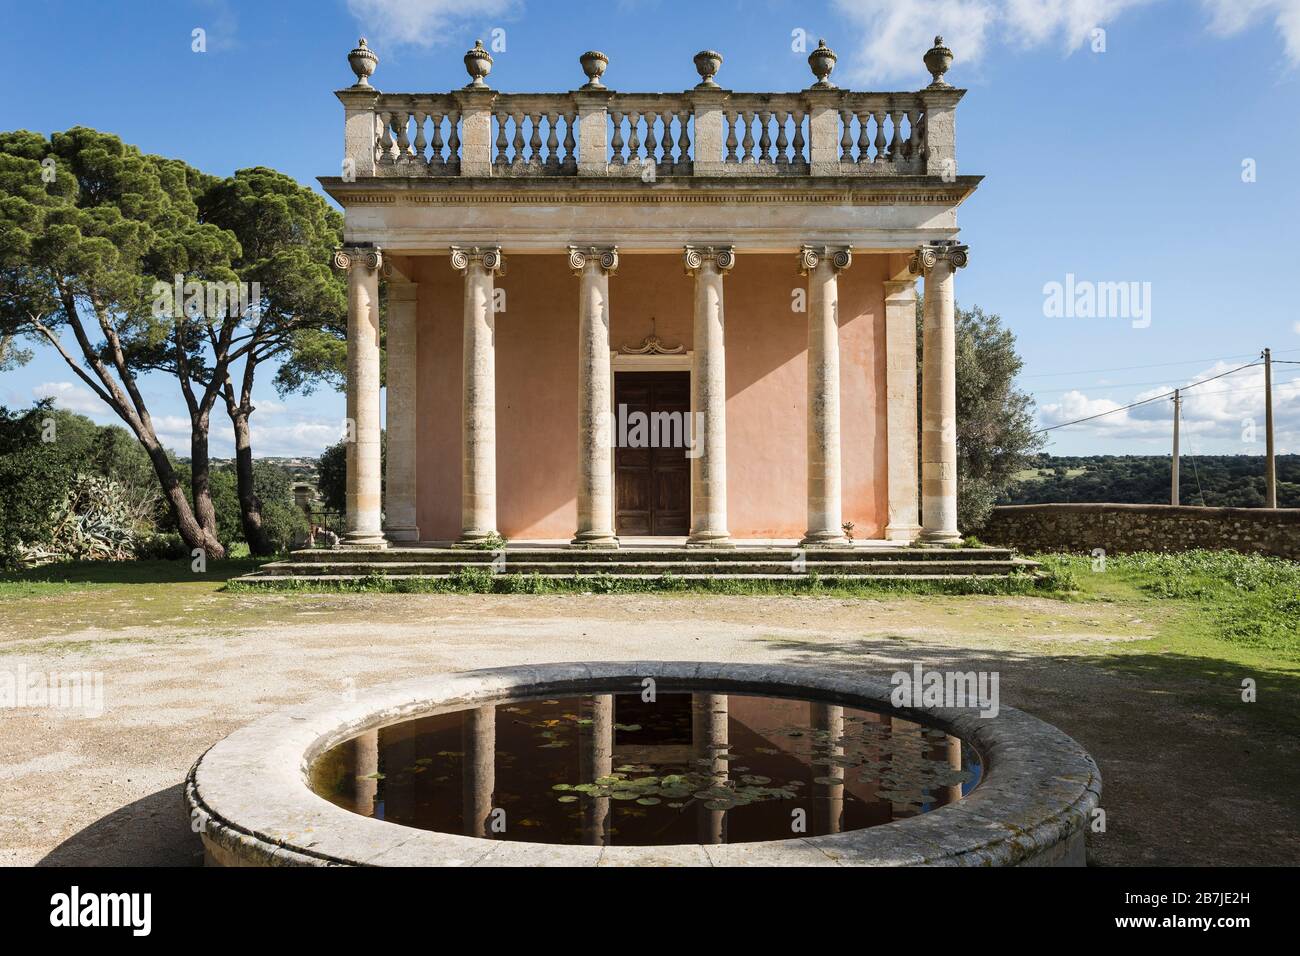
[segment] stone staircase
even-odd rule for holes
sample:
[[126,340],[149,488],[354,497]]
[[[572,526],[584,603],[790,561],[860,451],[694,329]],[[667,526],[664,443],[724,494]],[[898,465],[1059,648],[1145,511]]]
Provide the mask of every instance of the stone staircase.
[[573,579],[598,575],[615,579],[670,575],[685,580],[801,581],[813,575],[849,581],[896,579],[954,580],[1034,571],[1039,566],[1003,548],[930,548],[870,546],[841,550],[801,550],[777,547],[741,547],[725,550],[691,549],[682,547],[625,549],[604,551],[524,547],[511,547],[499,552],[422,546],[390,548],[382,551],[306,550],[293,552],[287,560],[269,563],[234,581],[265,586],[354,581],[379,575],[396,581],[444,577],[475,569],[516,576],[536,574],[544,579]]

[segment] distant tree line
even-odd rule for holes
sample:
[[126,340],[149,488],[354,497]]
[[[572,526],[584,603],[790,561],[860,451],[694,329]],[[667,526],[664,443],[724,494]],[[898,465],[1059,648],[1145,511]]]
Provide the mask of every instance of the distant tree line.
[[[1171,464],[1170,456],[1055,456],[1038,453],[1018,476],[1018,480],[1001,495],[998,504],[1081,503],[1170,504]],[[1219,507],[1263,507],[1265,492],[1264,463],[1262,456],[1232,455],[1207,456],[1183,456],[1180,469],[1180,495],[1182,504]],[[1300,455],[1278,455],[1276,462],[1278,507],[1300,507]]]

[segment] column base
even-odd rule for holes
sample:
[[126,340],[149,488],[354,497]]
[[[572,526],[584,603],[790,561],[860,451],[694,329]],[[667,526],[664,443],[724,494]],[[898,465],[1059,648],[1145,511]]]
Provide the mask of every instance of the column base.
[[919,525],[895,525],[891,524],[886,526],[884,533],[884,539],[894,541],[914,541],[920,536],[921,528]]
[[799,547],[806,549],[821,548],[848,549],[852,547],[852,543],[842,532],[824,531],[813,532],[809,531],[799,543]]
[[571,549],[588,550],[617,550],[620,546],[619,538],[610,532],[598,531],[577,532],[569,545]]
[[950,530],[922,529],[916,541],[917,545],[928,546],[942,546],[962,543],[963,537],[959,532]]
[[484,543],[500,536],[496,530],[474,530],[463,532],[458,540],[452,544],[452,548],[482,548]]
[[727,531],[701,531],[691,533],[684,545],[688,548],[701,548],[734,549],[735,545]]
[[387,548],[388,543],[382,533],[372,532],[350,531],[343,536],[339,543],[339,547],[344,549],[367,550],[382,550]]
[[393,542],[418,542],[420,539],[418,527],[391,527],[385,529],[384,534],[388,541]]

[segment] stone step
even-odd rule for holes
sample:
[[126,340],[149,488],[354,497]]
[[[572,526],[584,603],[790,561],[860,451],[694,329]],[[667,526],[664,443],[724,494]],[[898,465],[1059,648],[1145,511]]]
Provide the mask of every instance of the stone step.
[[[595,550],[528,548],[511,548],[506,551],[507,562],[527,561],[570,564],[665,562],[712,565],[719,563],[790,563],[799,552],[789,548],[690,549],[686,548]],[[360,551],[313,549],[292,552],[289,557],[292,563],[437,564],[490,564],[498,552],[447,548],[390,548],[384,550]],[[809,560],[820,562],[899,561],[911,562],[1004,561],[1013,558],[1013,551],[1003,548],[874,548],[816,549],[803,552]]]
[[[509,575],[576,576],[642,576],[653,575],[739,577],[785,576],[805,577],[814,573],[824,577],[853,575],[892,576],[951,574],[978,575],[1006,575],[1017,569],[1032,570],[1038,565],[1025,561],[876,561],[832,562],[808,561],[801,572],[794,571],[790,562],[716,562],[703,567],[685,565],[681,562],[614,562],[594,563],[521,561],[510,559],[496,573]],[[391,562],[374,564],[359,562],[312,563],[308,562],[278,562],[262,566],[252,577],[365,577],[369,575],[449,576],[464,570],[489,570],[480,564],[458,565],[449,563]]]
[[[232,580],[271,588],[299,584],[356,582],[363,575],[340,574],[266,576],[250,574]],[[807,581],[809,576],[802,574],[750,574],[744,575],[728,574],[688,573],[675,575],[676,579],[688,582],[729,581],[798,583]],[[836,576],[836,581],[847,582],[924,581],[966,581],[978,576],[965,573],[928,574],[841,574]],[[397,573],[383,576],[386,581],[429,581],[442,579],[449,575],[424,573]],[[595,580],[591,575],[569,574],[540,574],[542,580],[565,581]],[[645,580],[646,574],[605,574],[605,580]]]

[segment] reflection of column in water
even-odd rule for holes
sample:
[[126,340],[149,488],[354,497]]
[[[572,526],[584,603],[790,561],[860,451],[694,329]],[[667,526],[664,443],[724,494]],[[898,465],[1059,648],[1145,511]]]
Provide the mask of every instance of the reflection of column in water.
[[[614,698],[608,695],[594,695],[591,701],[591,725],[580,726],[580,783],[588,784],[600,777],[609,775],[613,770]],[[588,797],[583,799],[583,839],[585,844],[601,846],[608,844],[610,822],[610,797]]]
[[[946,745],[948,766],[957,773],[962,770],[962,742],[957,736],[947,735],[946,740]],[[956,802],[962,798],[962,786],[960,782],[946,788],[947,794],[947,803]]]
[[[889,744],[891,781],[889,788],[908,797],[915,796],[919,804],[920,790],[915,784],[916,771],[914,767],[923,753],[924,745],[918,724],[891,716],[889,724]],[[919,805],[903,800],[891,800],[891,815],[894,820],[914,816],[919,812]]]
[[352,763],[354,767],[353,796],[353,807],[355,812],[369,816],[373,814],[375,799],[378,789],[378,780],[376,776],[379,768],[378,749],[378,730],[371,730],[361,734],[352,740]]
[[489,705],[466,711],[462,725],[463,775],[462,822],[464,834],[475,837],[488,837],[492,835],[489,828],[495,782],[495,705]]
[[[728,696],[720,694],[692,694],[692,741],[695,758],[709,762],[694,764],[695,772],[707,774],[710,779],[709,786],[725,787],[728,777],[728,761],[718,756],[728,748]],[[723,844],[726,838],[726,810],[711,810],[697,800],[699,843],[709,845]]]
[[[843,827],[844,785],[845,769],[839,765],[813,765],[813,777],[835,778],[839,783],[813,783],[813,835],[840,833]],[[833,758],[843,756],[844,750],[841,742],[844,735],[844,711],[842,706],[809,702],[810,721],[817,743],[813,751],[814,759],[821,757]]]

